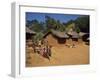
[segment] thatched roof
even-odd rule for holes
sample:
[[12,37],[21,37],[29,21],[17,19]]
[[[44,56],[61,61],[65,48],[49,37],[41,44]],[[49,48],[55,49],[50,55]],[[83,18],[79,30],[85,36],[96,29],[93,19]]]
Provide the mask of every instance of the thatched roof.
[[81,37],[89,33],[81,32],[79,34],[80,38]]
[[27,27],[26,28],[26,33],[32,34],[36,34],[37,33],[31,30]]
[[79,38],[79,34],[75,31],[71,31],[71,32],[66,33],[72,36],[72,38]]
[[51,33],[55,36],[61,38],[69,38],[69,37],[66,33],[66,32],[57,31],[55,30],[51,30]]
[[88,42],[90,39],[91,38],[87,38]]
[[72,38],[79,38],[79,35],[73,35]]

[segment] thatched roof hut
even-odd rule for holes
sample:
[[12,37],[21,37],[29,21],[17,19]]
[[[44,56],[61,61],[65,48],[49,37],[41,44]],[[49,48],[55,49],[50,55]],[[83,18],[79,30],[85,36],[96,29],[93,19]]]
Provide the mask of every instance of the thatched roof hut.
[[71,31],[71,32],[66,33],[72,37],[70,38],[79,38],[79,34],[75,31]]
[[84,34],[82,37],[81,37],[83,41],[87,41],[87,38],[89,41],[89,35],[90,37],[89,33]]
[[49,44],[54,45],[65,44],[66,43],[66,39],[70,37],[65,33],[67,32],[63,32],[55,30],[50,30],[49,32],[45,34],[43,38],[47,40],[49,43]]
[[73,41],[78,41],[79,37],[79,34],[75,31],[70,31],[67,33]]
[[85,44],[88,45],[90,45],[90,40],[89,36],[86,40]]
[[27,27],[26,28],[26,33],[32,34],[36,34],[37,33],[31,30]]
[[87,34],[89,34],[84,32],[79,32],[79,36],[82,37]]
[[66,32],[57,31],[55,30],[51,30],[52,34],[57,37],[60,38],[69,38],[69,37],[66,33]]
[[32,39],[32,37],[37,33],[31,30],[27,27],[26,28],[26,40],[31,39]]

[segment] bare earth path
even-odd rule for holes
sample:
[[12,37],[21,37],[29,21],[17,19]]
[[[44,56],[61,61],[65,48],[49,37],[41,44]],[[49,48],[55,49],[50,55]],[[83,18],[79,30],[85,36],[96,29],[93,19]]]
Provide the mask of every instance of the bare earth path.
[[65,45],[61,46],[52,47],[52,57],[51,55],[50,60],[47,59],[36,53],[34,53],[32,52],[32,48],[30,48],[29,52],[27,49],[26,58],[27,56],[26,61],[26,67],[32,67],[39,66],[37,67],[42,66],[51,66],[64,65],[68,65],[83,64],[89,64],[89,46],[84,44],[79,44],[75,46],[77,47],[75,48],[69,48],[66,46]]

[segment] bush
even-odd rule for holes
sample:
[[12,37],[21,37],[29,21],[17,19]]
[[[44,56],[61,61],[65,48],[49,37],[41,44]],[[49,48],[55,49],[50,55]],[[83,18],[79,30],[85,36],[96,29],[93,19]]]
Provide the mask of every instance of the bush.
[[41,41],[43,37],[43,33],[41,32],[37,33],[36,34],[33,38],[33,42],[37,43],[40,39]]

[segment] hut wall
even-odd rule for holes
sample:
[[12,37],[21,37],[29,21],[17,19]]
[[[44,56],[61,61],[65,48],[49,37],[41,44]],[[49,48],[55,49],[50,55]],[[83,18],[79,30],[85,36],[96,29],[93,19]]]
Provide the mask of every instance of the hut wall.
[[73,41],[78,41],[78,38],[72,38]]
[[34,35],[27,33],[26,34],[26,40],[31,39],[32,39],[32,36]]
[[78,41],[79,43],[83,43],[83,42],[82,38],[79,38]]
[[89,36],[89,34],[87,34],[83,36],[82,39],[83,41],[87,41],[87,39]]
[[75,45],[79,44],[79,40],[77,41],[70,38],[68,39],[66,39],[66,44],[71,44],[69,45],[75,44]]
[[59,43],[57,41],[52,34],[48,34],[45,38],[47,40],[49,44],[50,45],[55,46]]
[[66,44],[66,39],[59,38],[54,36],[55,35],[49,34],[44,38],[47,40],[49,44],[49,45],[56,46],[62,46]]
[[57,38],[59,44],[65,44],[66,43],[66,39],[61,38]]
[[72,43],[72,39],[68,38],[70,39],[66,39],[66,44],[71,44]]

